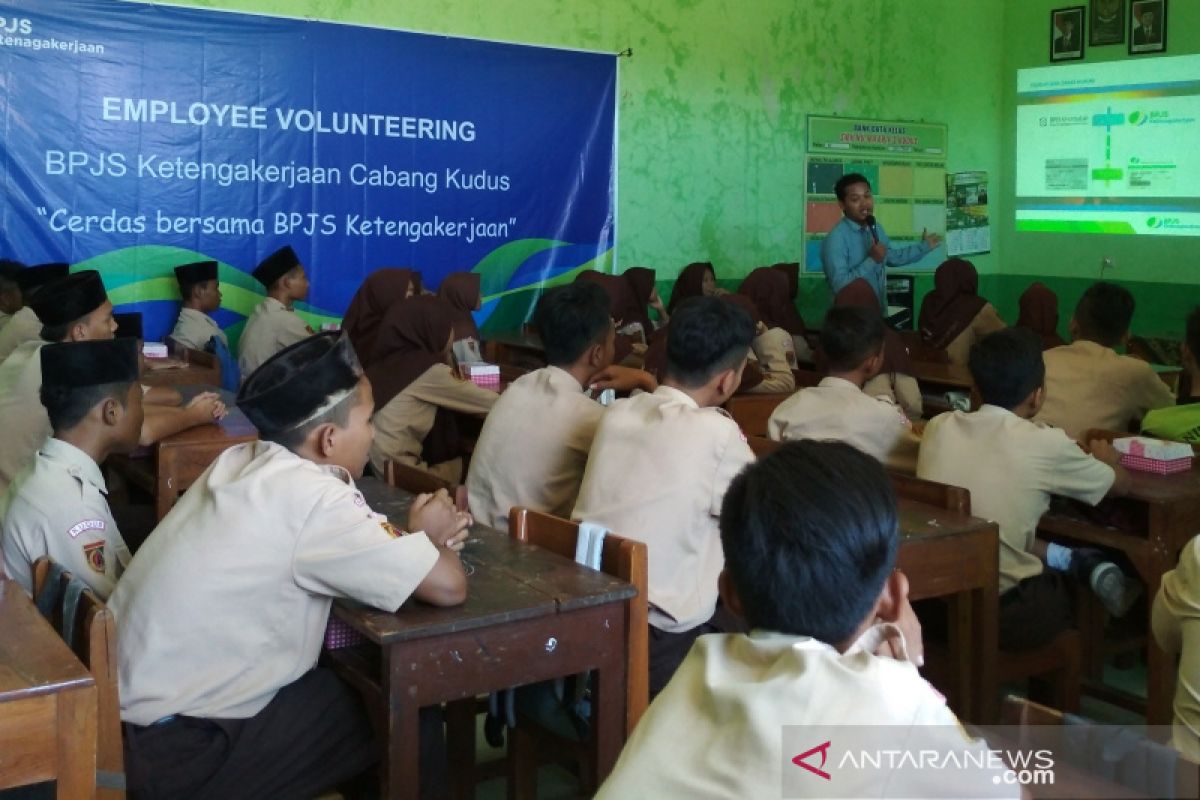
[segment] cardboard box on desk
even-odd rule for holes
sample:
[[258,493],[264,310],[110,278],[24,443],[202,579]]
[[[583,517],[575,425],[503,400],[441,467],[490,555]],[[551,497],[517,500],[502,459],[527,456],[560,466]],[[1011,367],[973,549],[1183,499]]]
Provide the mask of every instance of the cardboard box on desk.
[[462,375],[480,387],[499,392],[500,384],[500,369],[498,365],[481,362],[469,362],[459,365]]
[[1184,443],[1170,442],[1152,438],[1139,436],[1114,439],[1113,446],[1121,454],[1120,461],[1122,465],[1129,469],[1160,474],[1172,474],[1190,470],[1192,465],[1193,451],[1191,446]]

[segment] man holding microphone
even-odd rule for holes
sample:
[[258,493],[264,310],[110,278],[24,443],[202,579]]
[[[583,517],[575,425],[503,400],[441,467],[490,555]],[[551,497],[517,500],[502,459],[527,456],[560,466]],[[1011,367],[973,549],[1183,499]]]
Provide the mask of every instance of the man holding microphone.
[[849,173],[840,178],[835,185],[837,201],[845,216],[832,229],[822,243],[821,253],[824,271],[831,290],[835,294],[855,279],[863,278],[875,289],[882,310],[887,308],[885,274],[885,266],[900,266],[916,262],[938,245],[942,239],[936,234],[922,231],[922,242],[900,248],[892,247],[886,234],[873,215],[874,200],[868,179],[859,173]]

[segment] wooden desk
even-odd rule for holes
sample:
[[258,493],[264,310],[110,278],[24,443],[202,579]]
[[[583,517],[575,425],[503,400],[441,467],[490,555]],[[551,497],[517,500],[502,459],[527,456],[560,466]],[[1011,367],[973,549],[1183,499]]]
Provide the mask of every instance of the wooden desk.
[[945,387],[941,391],[964,391],[971,392],[974,388],[974,382],[969,370],[966,366],[948,363],[937,363],[917,361],[911,361],[914,376],[921,385],[928,384],[935,387]]
[[765,393],[761,394],[737,394],[725,401],[724,408],[747,436],[767,437],[769,418],[778,406],[792,396],[793,393]]
[[[511,540],[506,534],[477,524],[463,554],[470,582],[467,602],[455,608],[437,608],[410,601],[397,613],[383,612],[341,600],[335,604],[334,613],[368,638],[370,644],[333,651],[330,656],[341,673],[369,698],[368,706],[386,742],[382,771],[383,797],[418,797],[418,712],[421,707],[456,701],[473,703],[478,694],[596,669],[593,711],[594,777],[598,786],[610,771],[623,744],[626,679],[624,603],[636,591],[630,585],[541,549]],[[413,497],[369,477],[358,483],[370,506],[402,526]]]
[[[1192,471],[1167,476],[1131,471],[1132,487],[1128,496],[1105,501],[1105,506],[1128,517],[1130,531],[1105,526],[1087,518],[1064,503],[1058,503],[1040,520],[1038,535],[1051,540],[1097,545],[1125,553],[1145,585],[1148,598],[1152,601],[1158,591],[1163,573],[1176,567],[1181,548],[1200,531],[1200,464],[1199,460]],[[1149,635],[1146,649],[1147,667],[1147,697],[1144,704],[1135,696],[1113,690],[1102,690],[1115,701],[1138,710],[1144,707],[1148,725],[1165,725],[1171,722],[1176,668],[1174,658],[1163,652]]]
[[536,365],[540,367],[546,365],[546,360],[544,346],[539,336],[533,332],[515,331],[513,332],[497,332],[482,334],[484,338],[483,345],[485,357],[492,363],[525,367]]
[[218,385],[220,381],[220,374],[219,367],[208,367],[193,363],[187,363],[179,367],[165,368],[153,368],[148,361],[140,381],[146,385],[167,387],[201,385]]
[[960,597],[964,600],[949,629],[949,647],[955,661],[954,682],[963,701],[956,711],[962,719],[978,722],[994,722],[997,713],[995,668],[998,644],[999,555],[998,528],[994,523],[960,513],[898,497],[898,508],[901,537],[897,565],[909,578],[911,601],[942,597]]
[[38,611],[16,582],[0,578],[0,789],[51,780],[57,781],[58,798],[90,798],[94,796],[97,736],[97,697],[94,679]]

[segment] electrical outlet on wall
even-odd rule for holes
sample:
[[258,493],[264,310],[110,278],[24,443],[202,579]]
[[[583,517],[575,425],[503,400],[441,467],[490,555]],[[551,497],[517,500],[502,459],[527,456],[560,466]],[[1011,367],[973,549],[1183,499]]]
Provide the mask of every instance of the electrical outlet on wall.
[[1101,267],[1100,272],[1102,277],[1105,272],[1114,268],[1115,266],[1115,259],[1110,256],[1104,256],[1101,261]]

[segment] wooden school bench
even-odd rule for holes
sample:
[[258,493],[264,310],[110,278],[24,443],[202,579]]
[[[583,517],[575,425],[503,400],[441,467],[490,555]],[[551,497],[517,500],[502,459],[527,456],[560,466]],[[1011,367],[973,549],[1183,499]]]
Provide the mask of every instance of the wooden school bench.
[[[384,612],[346,601],[336,601],[333,613],[369,640],[364,644],[330,651],[329,656],[338,672],[368,698],[368,706],[386,747],[380,773],[384,798],[416,798],[418,794],[418,714],[420,707],[465,701],[473,708],[477,694],[593,670],[597,678],[593,703],[593,753],[589,763],[593,785],[599,785],[611,770],[625,740],[626,684],[626,603],[636,592],[630,584],[581,566],[568,559],[510,538],[506,533],[476,524],[462,556],[470,581],[466,603],[452,608],[437,608],[410,601],[398,613]],[[365,478],[357,484],[370,506],[403,528],[413,496],[389,487],[377,479]]]

